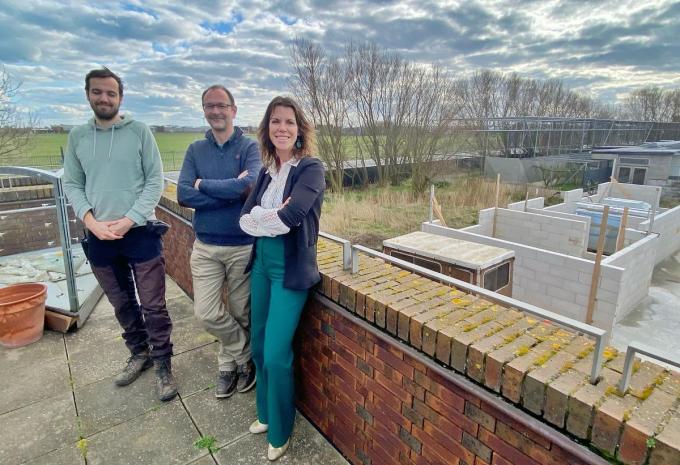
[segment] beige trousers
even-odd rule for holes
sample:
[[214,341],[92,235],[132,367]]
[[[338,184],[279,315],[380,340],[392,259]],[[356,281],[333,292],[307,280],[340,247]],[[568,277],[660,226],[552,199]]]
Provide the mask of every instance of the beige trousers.
[[[243,364],[251,359],[250,339],[250,275],[243,273],[250,257],[252,245],[238,246],[222,246],[205,244],[197,239],[194,243],[190,261],[194,288],[194,314],[207,331],[219,339],[218,364],[220,371],[231,371],[236,369],[237,365]],[[227,292],[227,307],[223,304],[222,297],[224,285]]]

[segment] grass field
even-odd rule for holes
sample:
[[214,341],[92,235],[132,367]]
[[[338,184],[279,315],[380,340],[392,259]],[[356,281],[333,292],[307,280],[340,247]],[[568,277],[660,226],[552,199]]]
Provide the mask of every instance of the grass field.
[[[13,156],[9,159],[0,161],[0,165],[16,165],[47,168],[56,168],[61,166],[61,151],[66,149],[68,134],[36,134],[22,152]],[[187,148],[189,144],[204,137],[204,133],[154,133],[163,161],[165,171],[174,171],[180,169]],[[357,157],[359,143],[356,136],[343,136],[343,143],[347,157],[353,159]],[[252,138],[257,138],[253,133],[247,135]]]
[[[33,137],[28,146],[25,147],[22,153],[13,157],[12,163],[26,166],[43,167],[57,167],[61,165],[61,149],[65,150],[67,143],[67,134],[38,134]],[[204,137],[204,133],[156,133],[155,137],[161,153],[164,165],[164,169],[168,171],[180,169],[188,145],[194,141]]]

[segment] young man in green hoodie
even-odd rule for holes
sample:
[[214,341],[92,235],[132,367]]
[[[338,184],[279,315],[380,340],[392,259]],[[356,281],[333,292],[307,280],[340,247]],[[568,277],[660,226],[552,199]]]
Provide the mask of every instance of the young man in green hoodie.
[[[115,314],[123,330],[122,336],[131,354],[124,369],[115,378],[114,383],[119,386],[129,385],[145,370],[155,364],[157,393],[160,400],[169,400],[177,396],[177,386],[171,371],[172,344],[170,340],[172,325],[166,306],[165,295],[165,265],[160,234],[151,221],[155,220],[155,208],[161,197],[163,186],[163,174],[160,154],[153,135],[146,125],[119,114],[119,110],[123,97],[122,79],[107,68],[91,70],[85,78],[85,91],[95,116],[86,124],[76,127],[70,132],[64,162],[63,184],[67,196],[75,212],[87,228],[87,254],[94,274],[114,308]],[[135,296],[135,284],[139,300]]]

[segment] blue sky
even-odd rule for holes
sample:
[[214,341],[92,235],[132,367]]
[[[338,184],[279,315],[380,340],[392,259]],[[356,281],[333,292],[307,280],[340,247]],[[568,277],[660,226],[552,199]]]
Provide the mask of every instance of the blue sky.
[[22,84],[19,108],[36,114],[43,125],[82,122],[91,115],[83,92],[83,77],[88,70],[103,64],[121,75],[127,85],[123,110],[150,124],[203,125],[199,94],[206,86],[221,82],[233,91],[239,110],[236,124],[256,125],[271,97],[287,92],[290,73],[287,47],[297,35],[320,43],[333,52],[341,49],[347,41],[369,40],[422,64],[437,63],[460,77],[482,67],[537,78],[561,78],[574,89],[614,104],[632,90],[647,85],[680,88],[680,3],[667,0],[630,1],[622,0],[526,0],[404,1],[366,0],[344,1],[268,1],[236,2],[219,0],[170,2],[163,0],[114,2],[30,0],[4,0],[0,15],[0,63]]

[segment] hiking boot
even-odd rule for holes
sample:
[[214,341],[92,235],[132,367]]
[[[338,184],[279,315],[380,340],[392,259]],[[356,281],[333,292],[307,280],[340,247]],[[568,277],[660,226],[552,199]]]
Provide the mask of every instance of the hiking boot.
[[118,386],[126,386],[130,384],[140,376],[142,372],[151,367],[153,363],[147,350],[139,354],[133,355],[128,358],[126,367],[114,378],[114,383]]
[[253,388],[256,382],[256,373],[255,368],[252,361],[249,361],[244,364],[238,365],[237,370],[238,379],[236,388],[239,393],[244,393],[248,391]]
[[215,394],[216,398],[226,398],[230,397],[235,393],[237,384],[237,372],[233,370],[231,371],[220,371],[217,380]]
[[168,360],[159,361],[155,362],[156,376],[156,390],[159,400],[164,401],[168,401],[175,397],[178,393],[178,388],[171,369],[171,362],[168,358]]

